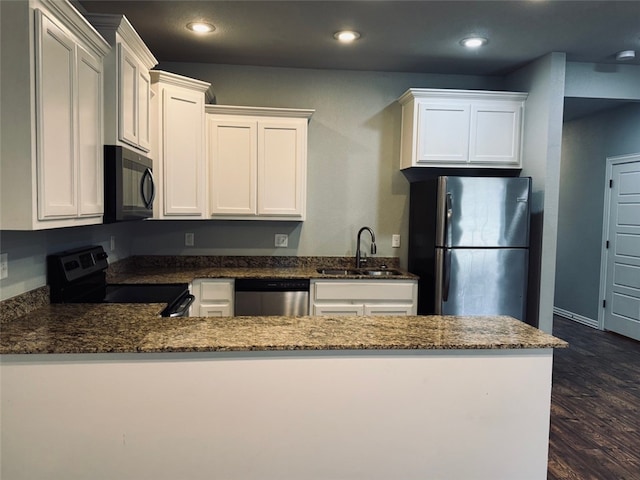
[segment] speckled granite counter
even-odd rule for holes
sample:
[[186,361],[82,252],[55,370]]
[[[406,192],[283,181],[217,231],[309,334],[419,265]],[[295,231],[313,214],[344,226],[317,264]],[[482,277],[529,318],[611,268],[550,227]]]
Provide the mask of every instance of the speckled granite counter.
[[[110,273],[109,278],[110,283],[161,283],[190,282],[196,278],[277,278],[300,279],[356,279],[379,280],[417,280],[419,277],[411,273],[399,270],[400,274],[389,276],[373,276],[360,274],[338,275],[319,273],[317,265],[307,265],[283,267],[275,267],[267,268],[259,266],[219,266],[183,265],[179,266],[168,264],[170,265],[145,265],[136,269]],[[350,266],[339,265],[330,265],[323,268],[354,268]],[[388,267],[396,269],[398,267]]]
[[0,325],[0,354],[66,353],[196,352],[223,351],[316,350],[474,349],[511,349],[564,347],[564,342],[509,317],[401,316],[375,317],[259,317],[207,318],[197,317],[168,319],[157,316],[163,305],[154,304],[120,305],[113,304],[50,305]]

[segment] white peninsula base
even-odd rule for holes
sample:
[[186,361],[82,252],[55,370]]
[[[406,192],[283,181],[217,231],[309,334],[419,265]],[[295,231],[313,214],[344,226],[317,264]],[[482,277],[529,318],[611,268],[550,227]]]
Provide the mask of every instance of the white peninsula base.
[[551,390],[552,348],[535,349],[247,352],[135,354],[4,355],[1,366],[1,475],[2,480],[40,479],[54,480],[107,479],[344,480],[439,479],[464,480],[541,480],[546,479]]

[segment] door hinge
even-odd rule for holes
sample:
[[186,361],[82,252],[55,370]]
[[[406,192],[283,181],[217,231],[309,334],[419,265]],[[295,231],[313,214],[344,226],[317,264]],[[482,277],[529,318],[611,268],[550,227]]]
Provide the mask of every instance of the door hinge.
[[613,179],[610,179],[609,182],[609,188],[612,188],[613,186]]
[[602,304],[602,308],[606,308],[606,300],[603,300]]
[[605,246],[606,249],[610,248],[609,247],[609,242],[607,239]]

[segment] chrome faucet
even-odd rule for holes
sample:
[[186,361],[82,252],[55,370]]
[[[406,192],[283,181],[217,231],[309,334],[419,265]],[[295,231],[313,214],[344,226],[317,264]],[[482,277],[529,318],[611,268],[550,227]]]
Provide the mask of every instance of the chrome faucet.
[[362,232],[366,230],[370,233],[371,237],[371,254],[376,254],[377,248],[375,242],[375,235],[373,231],[370,227],[365,226],[361,228],[358,232],[357,237],[357,246],[355,258],[356,260],[356,268],[360,268],[362,263],[366,263],[366,253],[362,252],[360,247],[361,241],[361,236]]

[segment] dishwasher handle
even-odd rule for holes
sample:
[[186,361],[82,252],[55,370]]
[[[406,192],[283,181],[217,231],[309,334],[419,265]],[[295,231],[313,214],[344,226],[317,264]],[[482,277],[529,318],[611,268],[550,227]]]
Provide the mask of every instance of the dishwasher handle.
[[235,280],[235,292],[275,292],[298,291],[309,291],[310,287],[310,279],[292,279],[270,278],[243,278]]

